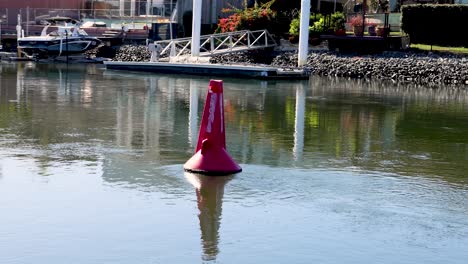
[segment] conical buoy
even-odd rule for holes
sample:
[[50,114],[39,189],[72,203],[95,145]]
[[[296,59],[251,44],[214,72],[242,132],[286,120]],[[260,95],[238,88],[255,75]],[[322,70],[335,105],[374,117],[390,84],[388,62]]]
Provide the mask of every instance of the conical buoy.
[[224,119],[223,82],[219,80],[211,80],[208,88],[208,92],[204,108],[202,121],[200,127],[198,141],[195,153],[184,165],[184,170],[191,172],[208,175],[225,175],[237,173],[242,171],[241,167],[230,157],[226,150]]

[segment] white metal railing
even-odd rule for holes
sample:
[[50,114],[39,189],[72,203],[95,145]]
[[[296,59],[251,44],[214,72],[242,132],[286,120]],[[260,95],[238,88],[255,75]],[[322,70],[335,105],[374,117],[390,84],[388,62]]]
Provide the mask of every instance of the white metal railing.
[[[246,30],[206,35],[200,36],[200,56],[210,56],[219,54],[271,47],[278,45],[271,34],[266,30],[260,30],[252,31]],[[190,54],[192,38],[181,38],[170,40],[163,40],[154,42],[155,45],[159,44],[161,47],[160,55],[164,57],[166,56],[171,57]]]

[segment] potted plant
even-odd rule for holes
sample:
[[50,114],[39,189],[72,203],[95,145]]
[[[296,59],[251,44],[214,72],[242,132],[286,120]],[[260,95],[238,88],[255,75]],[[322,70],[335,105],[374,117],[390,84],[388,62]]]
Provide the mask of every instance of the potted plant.
[[341,12],[336,12],[332,14],[330,18],[330,27],[333,32],[334,30],[334,34],[338,36],[342,36],[346,35],[345,25],[346,19],[345,15]]
[[374,23],[369,23],[368,25],[367,23],[368,30],[368,34],[371,36],[375,36],[377,35],[376,30],[376,24]]
[[350,25],[353,27],[353,31],[356,36],[363,36],[364,32],[363,24],[363,20],[362,16],[358,15],[351,17],[350,21]]
[[289,35],[289,41],[292,43],[297,43],[299,39],[299,33],[300,19],[298,18],[296,18],[292,20],[290,24]]
[[338,28],[335,32],[335,35],[338,36],[346,36],[346,30],[341,28],[339,30]]
[[382,37],[387,37],[389,33],[389,29],[384,27],[383,25],[379,25],[378,27],[377,25],[376,31],[376,35]]

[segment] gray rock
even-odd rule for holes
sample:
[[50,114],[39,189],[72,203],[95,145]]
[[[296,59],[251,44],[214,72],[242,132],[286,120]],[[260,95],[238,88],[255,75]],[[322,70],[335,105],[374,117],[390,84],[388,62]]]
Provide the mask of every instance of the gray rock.
[[[441,54],[426,52],[403,51],[405,52],[393,51],[385,52],[381,54],[360,56],[350,55],[343,55],[323,50],[312,52],[308,55],[306,69],[316,75],[383,80],[434,85],[448,84],[457,85],[468,85],[468,56],[453,54]],[[220,64],[242,64],[246,65],[259,64],[282,68],[297,68],[298,57],[297,52],[274,52],[270,50],[258,50],[247,52],[241,52],[212,56],[209,63]],[[123,45],[117,50],[113,61],[149,61],[150,53],[145,45]]]

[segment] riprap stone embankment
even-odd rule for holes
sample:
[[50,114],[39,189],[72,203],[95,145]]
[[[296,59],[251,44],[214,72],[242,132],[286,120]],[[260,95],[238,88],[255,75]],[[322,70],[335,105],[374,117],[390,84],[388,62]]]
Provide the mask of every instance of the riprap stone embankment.
[[[457,85],[468,85],[468,56],[453,54],[407,51],[390,52],[374,55],[344,55],[327,51],[313,51],[308,54],[307,63],[304,67],[309,69],[312,74],[324,76],[334,76],[352,78],[361,78],[386,81],[415,83],[425,85],[440,85],[444,84]],[[210,63],[222,64],[265,65],[282,68],[297,68],[297,52],[275,52],[258,50],[256,51],[233,53],[214,56],[210,59]],[[118,49],[113,60],[120,61],[149,61],[150,54],[145,46],[125,45]]]

